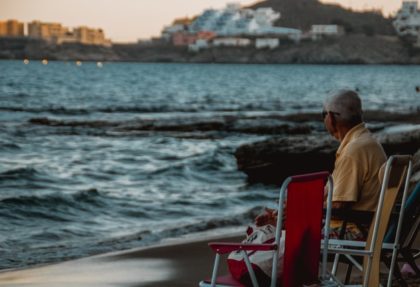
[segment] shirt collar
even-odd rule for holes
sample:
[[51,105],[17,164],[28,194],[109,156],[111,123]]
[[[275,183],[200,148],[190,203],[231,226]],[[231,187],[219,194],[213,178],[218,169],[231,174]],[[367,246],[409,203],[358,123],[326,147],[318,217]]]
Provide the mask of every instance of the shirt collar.
[[355,126],[348,131],[345,136],[341,142],[339,147],[336,153],[337,158],[342,151],[348,144],[350,142],[355,138],[359,137],[360,135],[361,134],[367,131],[367,130],[365,127],[365,123],[361,123]]

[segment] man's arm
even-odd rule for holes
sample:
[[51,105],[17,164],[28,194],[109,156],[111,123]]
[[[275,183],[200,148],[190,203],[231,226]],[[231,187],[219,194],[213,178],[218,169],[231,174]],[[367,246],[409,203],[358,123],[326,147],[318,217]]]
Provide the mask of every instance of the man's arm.
[[332,209],[340,209],[344,210],[347,209],[351,209],[351,207],[354,202],[339,201],[336,201],[332,202]]

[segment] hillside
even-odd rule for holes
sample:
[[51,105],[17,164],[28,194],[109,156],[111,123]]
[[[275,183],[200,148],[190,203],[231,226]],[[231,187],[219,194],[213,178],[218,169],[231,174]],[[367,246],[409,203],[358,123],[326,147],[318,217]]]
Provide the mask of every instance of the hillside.
[[356,12],[344,8],[338,5],[327,4],[321,3],[316,0],[265,0],[249,7],[253,9],[260,7],[270,7],[281,13],[281,17],[274,25],[280,26],[296,28],[308,30],[312,24],[338,24],[344,26],[347,33],[356,33],[390,35],[395,34],[391,19],[385,18],[378,12]]

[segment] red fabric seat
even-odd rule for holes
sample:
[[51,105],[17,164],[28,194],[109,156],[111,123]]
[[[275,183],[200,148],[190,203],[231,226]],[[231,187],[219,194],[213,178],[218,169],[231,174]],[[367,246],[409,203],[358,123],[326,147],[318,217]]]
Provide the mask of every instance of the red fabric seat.
[[[229,274],[226,275],[217,277],[216,284],[221,285],[223,285],[235,287],[244,287],[244,285],[242,284],[234,278]],[[211,278],[204,280],[205,283],[210,284],[211,282]]]
[[[285,240],[282,276],[276,280],[276,286],[291,287],[316,284],[319,282],[319,267],[321,246],[323,209],[324,205],[324,187],[329,178],[329,172],[316,173],[290,177],[284,182],[280,192],[279,210],[282,210],[283,202],[284,198],[287,197],[285,215],[286,221],[285,226],[286,236]],[[260,244],[256,245],[235,243],[209,243],[210,247],[216,252],[216,262],[219,262],[220,255],[228,253],[234,250],[277,250],[280,239],[281,217],[279,212],[277,225],[278,227],[276,237],[277,241],[272,244]],[[217,277],[216,282],[217,286],[245,286],[230,275]],[[330,211],[331,205],[332,182],[330,182],[328,197],[328,210]],[[211,280],[206,280],[199,286],[209,286]],[[325,270],[326,262],[326,252],[324,252],[323,265]],[[329,218],[325,221],[329,224]],[[330,216],[330,212],[326,213]]]

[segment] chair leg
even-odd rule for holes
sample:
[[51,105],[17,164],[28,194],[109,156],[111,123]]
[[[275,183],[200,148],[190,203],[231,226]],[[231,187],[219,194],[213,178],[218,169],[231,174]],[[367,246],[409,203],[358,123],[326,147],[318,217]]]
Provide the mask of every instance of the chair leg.
[[347,269],[346,273],[345,282],[346,285],[349,284],[351,276],[353,266],[351,263],[347,265]]
[[394,275],[397,281],[401,287],[408,287],[408,285],[402,276],[400,269],[398,265],[399,264],[395,264],[396,266],[394,268]]
[[[407,283],[406,282],[403,278],[401,273],[400,270],[398,263],[396,261],[394,268],[394,274],[393,274],[395,278],[401,287],[408,287]],[[382,262],[386,265],[389,270],[391,269],[391,257],[385,256],[382,257]]]
[[411,267],[415,272],[417,277],[420,277],[420,271],[414,259],[411,254],[410,250],[401,249],[400,251],[405,260]]
[[338,254],[335,254],[334,260],[331,273],[332,275],[336,276],[337,271],[340,258],[340,254],[336,253]]

